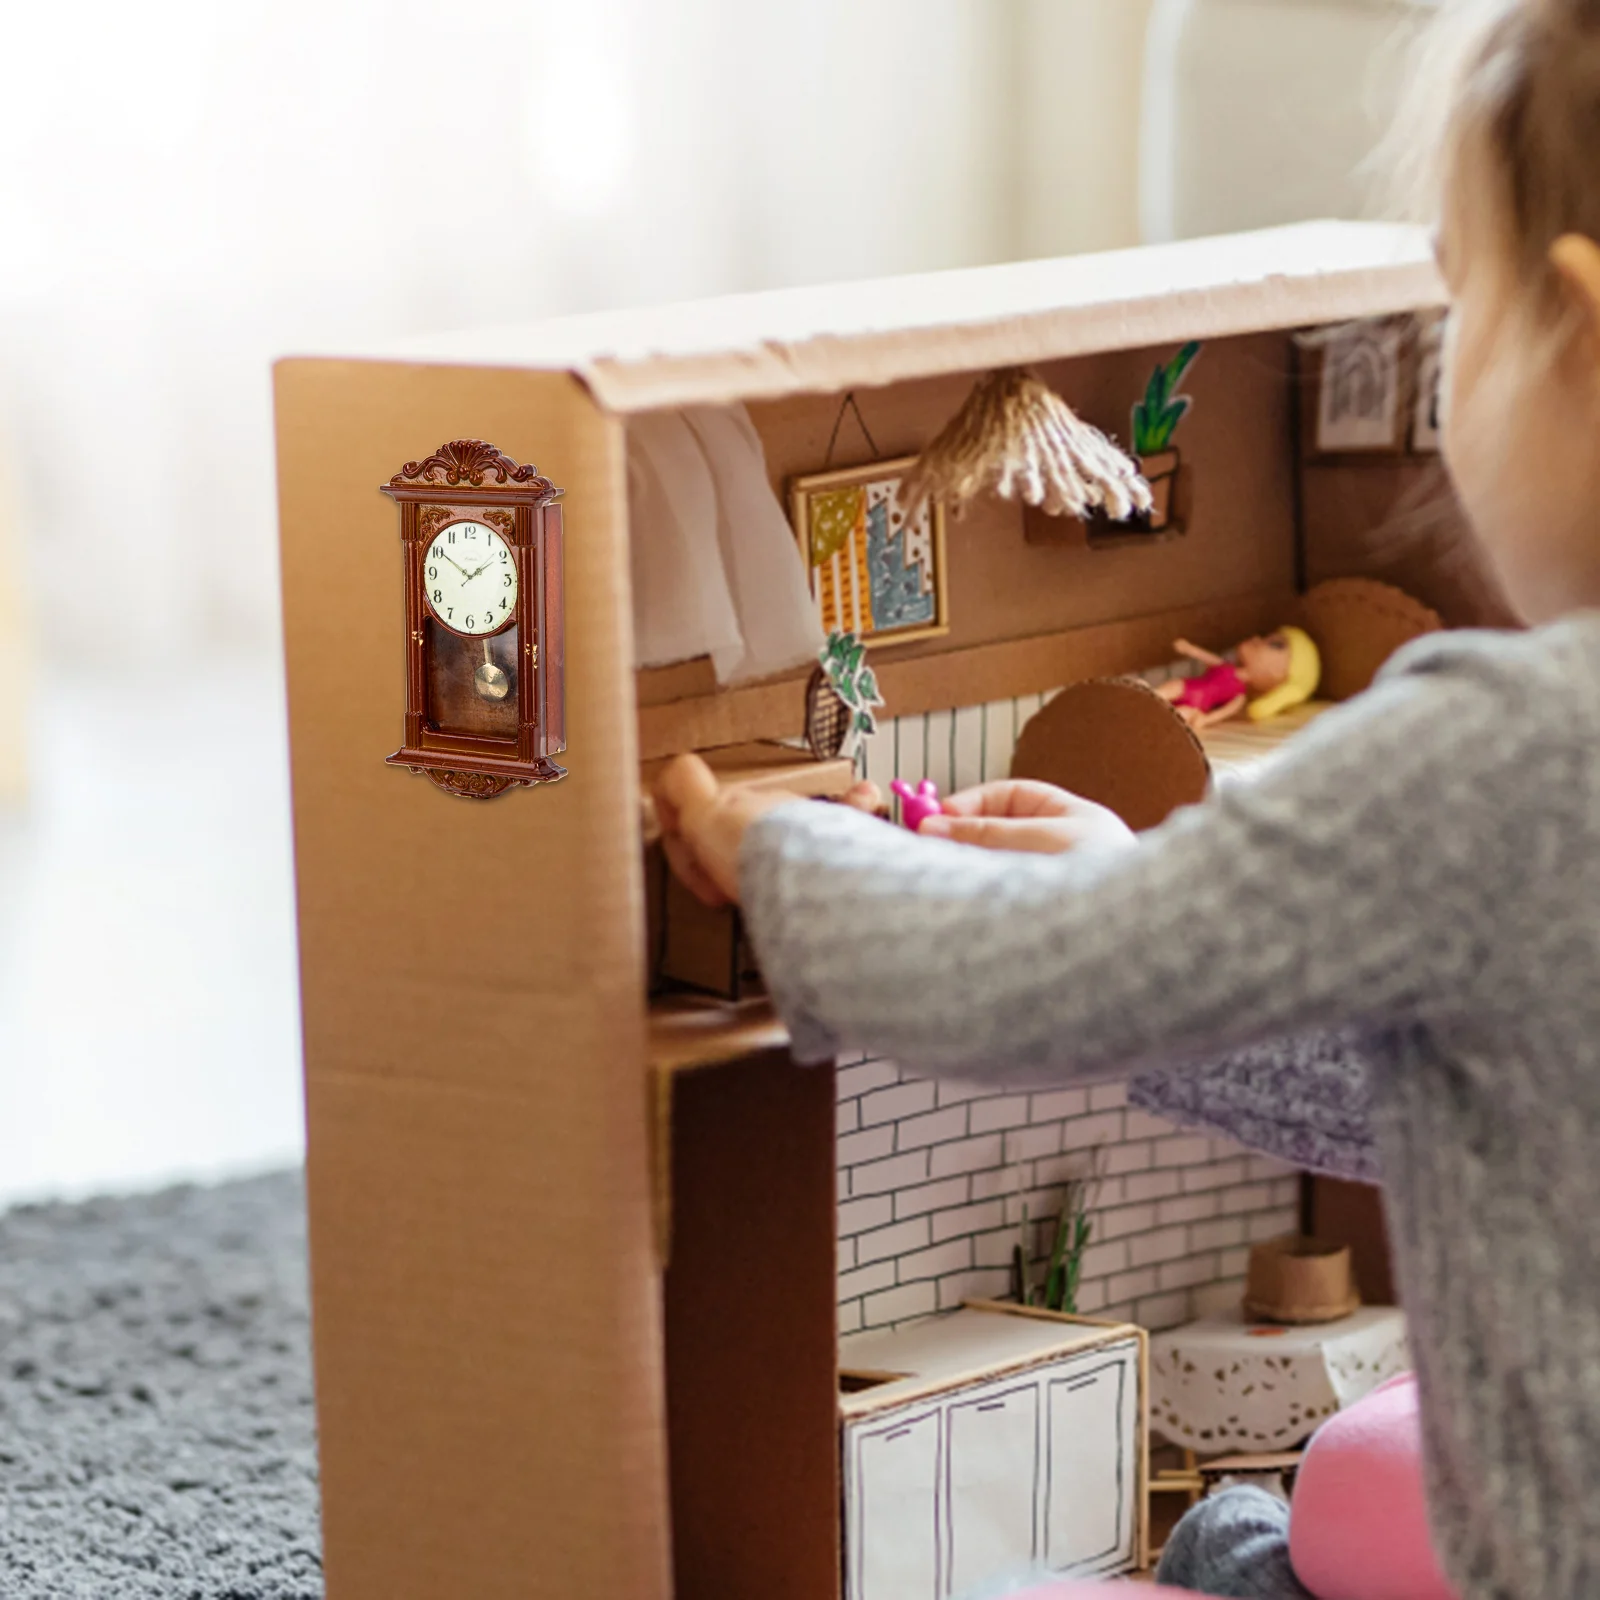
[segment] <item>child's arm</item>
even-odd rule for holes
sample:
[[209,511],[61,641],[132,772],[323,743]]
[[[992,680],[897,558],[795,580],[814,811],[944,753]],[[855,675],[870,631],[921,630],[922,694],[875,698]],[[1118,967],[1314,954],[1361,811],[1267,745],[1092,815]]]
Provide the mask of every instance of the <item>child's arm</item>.
[[1531,799],[1558,778],[1521,746],[1549,728],[1527,710],[1530,687],[1504,663],[1514,647],[1476,639],[1412,650],[1413,668],[1312,726],[1272,774],[1180,814],[1129,853],[1036,858],[986,852],[908,835],[838,806],[797,804],[756,820],[742,836],[740,881],[746,914],[768,984],[803,1059],[864,1047],[926,1068],[1016,1081],[1113,1074],[1181,1054],[1197,1057],[1354,1018],[1376,1022],[1446,1015],[1463,1002],[1527,878],[1521,855]]

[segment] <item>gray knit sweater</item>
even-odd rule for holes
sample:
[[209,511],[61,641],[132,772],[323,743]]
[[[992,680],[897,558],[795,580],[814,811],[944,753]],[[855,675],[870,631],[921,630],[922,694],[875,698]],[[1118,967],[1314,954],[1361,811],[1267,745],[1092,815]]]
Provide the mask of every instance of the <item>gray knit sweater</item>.
[[[1197,1070],[1221,1053],[1330,1028],[1359,1029],[1370,1063],[1373,1128],[1421,1387],[1432,1512],[1441,1560],[1466,1600],[1594,1600],[1600,1591],[1600,612],[1523,634],[1444,633],[1407,648],[1366,696],[1319,719],[1267,776],[1178,814],[1131,852],[1046,858],[985,852],[914,836],[843,807],[801,804],[771,813],[748,832],[741,861],[743,901],[762,968],[802,1061],[864,1047],[926,1071],[1009,1085],[1080,1081],[1176,1063]],[[1283,1093],[1289,1121],[1301,1093],[1291,1070]]]

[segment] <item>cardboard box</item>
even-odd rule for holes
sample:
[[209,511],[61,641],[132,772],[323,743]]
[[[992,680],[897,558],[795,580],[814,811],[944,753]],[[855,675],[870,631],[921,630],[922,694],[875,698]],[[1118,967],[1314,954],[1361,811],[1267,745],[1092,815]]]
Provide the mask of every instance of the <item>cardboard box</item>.
[[[749,1009],[648,1015],[640,760],[799,733],[805,673],[718,693],[703,662],[634,674],[624,452],[626,417],[649,408],[745,401],[764,440],[774,484],[819,465],[843,393],[854,389],[885,455],[916,451],[991,366],[1030,362],[1091,418],[1117,432],[1152,360],[1186,338],[1205,339],[1183,453],[1196,478],[1185,535],[1147,549],[1027,544],[1016,505],[986,504],[950,526],[951,633],[883,655],[879,681],[897,715],[1027,693],[1160,661],[1176,634],[1221,643],[1276,622],[1306,574],[1383,565],[1367,524],[1416,488],[1406,460],[1370,470],[1299,461],[1292,329],[1440,304],[1443,292],[1422,237],[1381,226],[1320,224],[1237,238],[594,317],[281,362],[276,371],[278,463],[305,1056],[315,1347],[329,1600],[671,1595],[699,1598],[745,1593],[833,1600],[838,1465],[834,1451],[832,1133],[817,1084],[776,1057],[782,1029]],[[400,734],[404,663],[397,514],[377,486],[443,440],[485,438],[566,488],[567,779],[484,803],[460,800],[383,763]],[[1462,623],[1460,568],[1413,563],[1412,591]],[[749,1228],[719,1247],[729,1208],[690,1200],[695,1187],[747,1197]],[[672,1149],[679,1163],[670,1269],[662,1260]],[[689,1318],[690,1282],[725,1309],[720,1323]],[[760,1389],[775,1421],[757,1438],[741,1399]],[[716,1366],[737,1359],[738,1383],[717,1397]],[[1380,472],[1359,494],[1338,474]]]

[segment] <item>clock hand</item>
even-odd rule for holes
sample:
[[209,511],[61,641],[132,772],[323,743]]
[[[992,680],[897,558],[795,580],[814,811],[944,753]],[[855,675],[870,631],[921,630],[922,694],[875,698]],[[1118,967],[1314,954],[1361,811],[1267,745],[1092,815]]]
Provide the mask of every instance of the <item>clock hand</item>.
[[465,580],[476,574],[467,574],[465,569],[444,551],[439,552],[446,561],[447,561],[461,573]]

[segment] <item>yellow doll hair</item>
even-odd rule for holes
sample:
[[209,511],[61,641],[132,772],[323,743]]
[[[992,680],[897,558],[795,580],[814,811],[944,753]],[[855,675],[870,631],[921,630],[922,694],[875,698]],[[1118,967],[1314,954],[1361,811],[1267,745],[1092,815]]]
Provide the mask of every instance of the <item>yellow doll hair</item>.
[[1286,626],[1277,630],[1289,643],[1289,673],[1283,684],[1250,702],[1246,714],[1253,721],[1263,721],[1287,711],[1310,699],[1318,687],[1321,670],[1320,656],[1314,641],[1301,628]]

